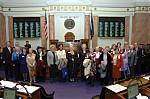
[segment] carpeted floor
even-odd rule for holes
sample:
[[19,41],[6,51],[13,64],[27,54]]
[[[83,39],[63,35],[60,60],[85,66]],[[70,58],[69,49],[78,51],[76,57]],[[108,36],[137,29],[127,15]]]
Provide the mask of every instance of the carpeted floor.
[[101,85],[95,84],[95,86],[90,86],[85,84],[85,82],[72,82],[74,83],[68,82],[63,83],[61,82],[51,83],[48,81],[44,82],[46,83],[38,83],[44,87],[47,93],[52,93],[50,92],[55,91],[54,99],[91,99],[92,96],[100,94],[101,88],[103,87],[99,86]]

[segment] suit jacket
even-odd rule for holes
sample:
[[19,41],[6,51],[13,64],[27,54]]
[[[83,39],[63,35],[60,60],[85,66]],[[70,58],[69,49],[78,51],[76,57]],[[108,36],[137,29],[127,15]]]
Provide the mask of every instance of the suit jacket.
[[11,60],[12,52],[12,47],[10,52],[9,50],[6,46],[4,49],[3,47],[3,59],[6,65],[7,64],[11,64]]
[[27,44],[23,46],[27,47],[25,48],[31,48],[31,44]]
[[143,55],[142,52],[142,48],[138,48],[137,51],[135,48],[135,64],[137,64],[137,62],[140,58],[140,61]]
[[135,51],[131,52],[132,51],[128,52],[128,62],[129,66],[132,66],[137,63],[135,63],[135,58],[136,52]]
[[54,56],[52,52],[50,51],[48,51],[47,56],[47,62],[48,66],[54,65],[58,65],[58,57],[56,52],[54,52],[55,54],[55,64],[54,61]]

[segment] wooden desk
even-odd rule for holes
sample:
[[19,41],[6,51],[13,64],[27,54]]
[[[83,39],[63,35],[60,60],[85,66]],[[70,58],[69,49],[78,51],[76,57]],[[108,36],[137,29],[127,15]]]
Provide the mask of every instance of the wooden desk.
[[[26,88],[31,95],[31,98],[30,99],[40,99],[40,87],[30,86],[25,85],[24,87],[26,87]],[[26,92],[24,88],[23,87],[19,89],[16,91],[16,96],[21,97],[21,99],[29,99],[29,96]],[[15,83],[7,81],[4,81],[0,83],[2,83],[1,87],[2,85],[3,85],[7,87],[9,86],[9,88],[14,88],[12,87],[16,84]],[[4,88],[2,87],[0,89],[0,95],[3,96]],[[9,85],[12,84],[12,86]]]
[[[37,90],[33,93],[30,95],[32,96],[31,99],[40,99],[40,89]],[[16,95],[17,97],[21,97],[21,99],[29,99],[29,98],[28,94],[21,92],[17,92]],[[0,89],[0,95],[3,96],[3,89]]]
[[[123,86],[127,87],[130,82],[132,81],[132,83],[139,83],[140,87],[139,85],[139,92],[143,95],[150,97],[150,84],[149,80],[147,80],[143,78],[137,78],[140,80],[133,80],[131,79],[123,81],[117,84],[119,84]],[[105,87],[105,91],[104,89],[105,93],[104,92],[105,99],[111,99],[109,98],[114,99],[126,99],[125,95],[127,95],[127,90],[117,93],[114,92]],[[141,83],[142,81],[142,85]]]

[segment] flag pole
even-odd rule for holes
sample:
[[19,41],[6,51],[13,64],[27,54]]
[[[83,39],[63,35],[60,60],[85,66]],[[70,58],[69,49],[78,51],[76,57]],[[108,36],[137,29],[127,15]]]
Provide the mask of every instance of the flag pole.
[[93,22],[92,9],[90,12],[90,37],[89,35],[90,39],[90,48],[92,48],[93,44],[92,45],[92,40],[94,33],[93,34],[94,30]]

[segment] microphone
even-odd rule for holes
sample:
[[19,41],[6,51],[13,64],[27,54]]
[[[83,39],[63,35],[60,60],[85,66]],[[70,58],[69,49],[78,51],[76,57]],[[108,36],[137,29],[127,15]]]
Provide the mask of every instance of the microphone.
[[[133,77],[132,77],[130,82],[127,84],[129,85],[133,83],[135,81],[139,81],[138,82],[137,82],[139,86],[141,83],[141,87],[143,84],[143,83],[141,79],[139,79],[143,77],[139,76],[135,76]],[[140,82],[140,84],[138,83],[139,82]]]
[[27,94],[29,99],[33,98],[32,97],[32,95],[30,94],[25,86],[26,85],[28,84],[25,83],[20,81],[20,82],[17,83],[15,87],[16,90],[18,90],[17,85],[21,85],[25,90]]

